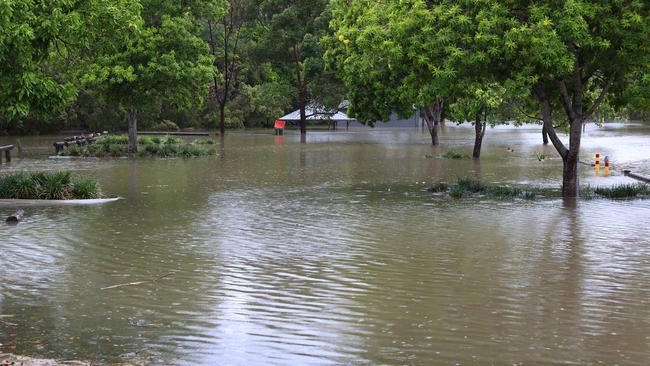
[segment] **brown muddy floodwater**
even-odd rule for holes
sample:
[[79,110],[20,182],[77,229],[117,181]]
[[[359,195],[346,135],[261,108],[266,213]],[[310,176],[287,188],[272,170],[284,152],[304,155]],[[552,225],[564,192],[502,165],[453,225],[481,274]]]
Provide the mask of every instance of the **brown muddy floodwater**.
[[[220,156],[187,160],[47,159],[54,137],[22,139],[24,157],[2,166],[0,172],[47,169],[69,169],[98,179],[106,194],[123,196],[125,200],[101,206],[27,208],[27,218],[17,226],[0,225],[0,351],[52,358],[81,359],[103,364],[136,358],[155,365],[500,365],[565,364],[647,365],[650,360],[650,200],[588,200],[571,207],[558,200],[457,200],[432,196],[425,187],[435,181],[475,175],[486,181],[558,187],[562,166],[552,147],[542,147],[539,127],[488,129],[481,162],[424,157],[451,149],[471,153],[472,128],[447,126],[441,136],[442,148],[431,149],[426,133],[414,128],[311,132],[303,145],[293,130],[281,139],[266,131],[229,134],[217,148]],[[624,167],[650,176],[650,127],[618,124],[599,128],[589,125],[583,144],[583,160],[591,160],[596,150],[613,161],[613,177],[596,177],[591,167],[581,166],[581,183],[594,186],[633,181],[619,174]],[[154,282],[104,289],[110,286],[159,278]],[[535,153],[544,151],[553,158],[539,163]],[[3,216],[16,207],[0,207]]]

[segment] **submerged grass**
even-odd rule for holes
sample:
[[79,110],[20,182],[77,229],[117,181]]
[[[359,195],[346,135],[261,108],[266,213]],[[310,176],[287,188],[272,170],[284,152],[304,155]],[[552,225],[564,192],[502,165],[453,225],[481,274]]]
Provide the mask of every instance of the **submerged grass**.
[[[191,143],[187,143],[181,138],[167,135],[162,137],[156,136],[138,136],[138,143],[139,147],[137,156],[141,158],[150,157],[170,158],[171,157],[182,157],[186,158],[203,156],[216,155],[216,149],[210,146],[215,144],[215,141],[210,139],[198,139]],[[70,146],[65,148],[61,154],[64,156],[87,157],[102,157],[106,156],[119,157],[127,155],[128,136],[124,135],[106,135],[98,138],[95,143],[84,146]]]
[[650,197],[650,188],[647,184],[639,183],[637,184],[623,184],[617,185],[610,187],[596,187],[593,191],[596,195],[612,199],[640,198],[645,198]]
[[441,155],[442,158],[447,159],[467,159],[470,157],[469,156],[459,152],[453,150],[449,150],[447,151]]
[[75,199],[85,199],[96,198],[100,195],[97,183],[87,178],[82,178],[74,177],[70,171],[59,171],[57,172],[41,172],[29,173],[21,172],[0,176],[0,199],[47,199],[52,200]]
[[[446,193],[453,198],[463,198],[475,196],[482,196],[497,199],[519,198],[529,200],[535,199],[539,197],[548,198],[562,198],[561,190],[556,189],[533,187],[515,187],[507,185],[488,184],[472,178],[460,178],[455,183],[449,184],[445,182],[434,183],[428,190],[434,193]],[[650,186],[642,183],[637,184],[623,184],[610,187],[583,187],[579,196],[583,199],[605,198],[612,199],[650,198]]]
[[488,184],[484,183],[479,180],[470,178],[459,178],[455,183],[449,184],[444,182],[434,183],[429,189],[430,192],[439,193],[448,193],[451,198],[463,198],[475,196],[483,196],[498,199],[519,198],[528,200],[533,199],[541,195],[546,197],[551,196],[557,196],[557,192],[546,189],[526,189],[505,185]]

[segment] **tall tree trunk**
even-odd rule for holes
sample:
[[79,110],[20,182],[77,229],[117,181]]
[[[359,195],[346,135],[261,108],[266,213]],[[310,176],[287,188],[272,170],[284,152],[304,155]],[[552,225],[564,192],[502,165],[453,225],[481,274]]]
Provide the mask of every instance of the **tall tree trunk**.
[[475,139],[472,157],[476,159],[480,158],[482,143],[483,139],[486,129],[487,121],[481,121],[481,115],[484,111],[482,110],[477,112],[474,126],[475,128]]
[[549,141],[548,137],[548,133],[547,130],[546,125],[543,124],[542,131],[543,146],[544,145],[548,145]]
[[444,100],[436,100],[430,105],[425,106],[422,108],[423,118],[427,126],[431,136],[432,145],[437,146],[439,145],[439,139],[438,134],[441,117],[444,104]]
[[220,134],[223,135],[225,134],[225,103],[220,103]]
[[127,110],[128,130],[128,153],[137,153],[137,110],[134,108],[130,108]]
[[299,98],[300,120],[300,130],[301,136],[305,136],[306,134],[306,93],[301,87]]

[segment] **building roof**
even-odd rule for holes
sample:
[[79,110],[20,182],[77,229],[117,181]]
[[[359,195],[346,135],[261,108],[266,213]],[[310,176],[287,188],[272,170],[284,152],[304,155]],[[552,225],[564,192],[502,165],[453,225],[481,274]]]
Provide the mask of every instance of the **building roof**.
[[[305,109],[306,117],[307,120],[321,120],[344,121],[353,121],[356,119],[348,117],[345,113],[337,110],[332,111],[328,110],[323,107],[316,106],[312,105],[308,105]],[[300,110],[296,110],[278,119],[286,121],[300,121]]]

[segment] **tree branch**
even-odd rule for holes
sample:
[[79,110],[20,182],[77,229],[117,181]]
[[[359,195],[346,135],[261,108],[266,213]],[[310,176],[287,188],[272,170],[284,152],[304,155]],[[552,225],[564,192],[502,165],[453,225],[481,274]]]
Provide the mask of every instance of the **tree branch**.
[[564,109],[571,123],[577,118],[573,110],[571,100],[565,83],[563,79],[558,79],[558,86],[560,94],[560,98]]
[[604,99],[609,90],[613,84],[613,82],[615,79],[616,74],[614,71],[610,76],[602,90],[601,93],[588,112],[584,115],[581,117],[585,118],[592,115],[598,108]]
[[565,159],[569,152],[569,151],[559,138],[555,129],[552,122],[552,118],[551,107],[547,97],[544,91],[541,87],[534,87],[534,93],[539,103],[541,115],[542,115],[544,125],[546,128],[549,138],[561,157]]

